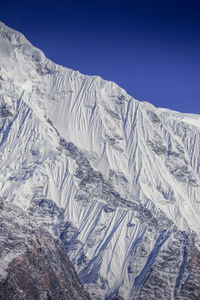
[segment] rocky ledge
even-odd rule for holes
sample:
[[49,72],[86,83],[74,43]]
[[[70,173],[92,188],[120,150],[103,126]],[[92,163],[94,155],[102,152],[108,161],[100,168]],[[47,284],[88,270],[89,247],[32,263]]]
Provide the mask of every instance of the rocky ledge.
[[52,237],[50,233],[44,230],[32,221],[30,215],[24,212],[13,204],[9,204],[1,199],[0,202],[0,299],[5,300],[23,299],[32,300],[51,300],[63,299],[68,300],[85,300],[90,298],[80,282],[74,269],[66,254],[66,251],[61,242]]

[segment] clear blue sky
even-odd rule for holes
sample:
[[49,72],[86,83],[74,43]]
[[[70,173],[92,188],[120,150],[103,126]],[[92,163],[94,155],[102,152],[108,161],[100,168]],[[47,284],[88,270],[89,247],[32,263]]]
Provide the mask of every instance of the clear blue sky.
[[25,1],[4,1],[0,8],[0,20],[9,26],[24,33],[29,40],[43,51],[47,57],[57,63],[89,75],[100,75],[105,79],[114,81],[126,90],[130,94],[140,100],[145,100],[157,106],[164,107],[184,112],[200,113],[200,0],[139,0],[135,1],[117,0],[85,0],[59,1],[27,0]]

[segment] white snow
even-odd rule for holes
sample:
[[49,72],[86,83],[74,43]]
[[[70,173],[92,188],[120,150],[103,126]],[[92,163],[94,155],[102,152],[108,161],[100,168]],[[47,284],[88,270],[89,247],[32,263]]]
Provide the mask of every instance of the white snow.
[[[76,71],[58,66],[46,59],[43,53],[34,47],[20,34],[0,23],[0,87],[1,111],[4,103],[12,115],[0,118],[0,166],[1,170],[0,181],[0,195],[27,210],[36,192],[39,197],[51,199],[64,211],[64,219],[77,228],[79,244],[76,250],[69,251],[70,258],[77,264],[76,268],[81,276],[89,275],[87,285],[93,292],[96,288],[98,294],[104,295],[103,283],[111,290],[121,287],[121,292],[126,296],[131,284],[127,270],[133,245],[145,230],[145,225],[140,223],[135,217],[135,211],[124,204],[112,205],[110,196],[102,198],[100,188],[92,182],[88,192],[80,188],[80,179],[75,174],[78,167],[77,162],[68,155],[66,150],[60,144],[60,137],[74,144],[86,156],[94,170],[99,171],[102,175],[124,199],[145,205],[155,213],[160,210],[177,225],[180,230],[193,231],[200,235],[200,180],[199,176],[200,156],[200,116],[175,112],[164,109],[158,109],[147,103],[137,101],[114,83],[106,81],[97,76],[85,76]],[[83,252],[91,263],[83,267],[76,262]],[[77,201],[77,195],[84,195],[86,201]],[[112,209],[105,213],[105,205]],[[95,284],[90,277],[98,277]],[[130,222],[134,223],[133,227],[127,226]],[[142,268],[138,263],[137,269]]]

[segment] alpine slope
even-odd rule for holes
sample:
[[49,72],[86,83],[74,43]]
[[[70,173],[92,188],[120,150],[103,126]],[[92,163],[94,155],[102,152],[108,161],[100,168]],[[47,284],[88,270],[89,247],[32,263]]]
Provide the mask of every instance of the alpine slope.
[[[20,33],[0,23],[0,195],[4,200],[20,207],[54,236],[59,237],[65,247],[67,253],[74,265],[79,278],[89,292],[91,299],[120,299],[149,300],[158,299],[169,300],[173,299],[184,300],[200,299],[200,133],[200,115],[184,114],[166,109],[157,108],[146,102],[137,101],[113,82],[106,81],[98,76],[87,76],[55,64],[49,60]],[[6,270],[0,269],[0,273],[5,274]]]

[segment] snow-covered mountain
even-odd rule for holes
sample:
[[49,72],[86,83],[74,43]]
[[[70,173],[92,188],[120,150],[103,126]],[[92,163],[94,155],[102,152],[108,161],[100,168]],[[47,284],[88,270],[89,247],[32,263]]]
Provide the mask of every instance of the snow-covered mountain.
[[191,299],[198,299],[200,295],[200,156],[200,115],[183,114],[165,109],[156,108],[149,103],[137,101],[114,83],[106,81],[97,76],[87,76],[75,71],[57,65],[46,58],[42,52],[31,45],[23,35],[0,23],[0,187],[0,194],[2,198],[15,204],[26,210],[51,233],[62,240],[81,280],[90,293],[92,299]]

